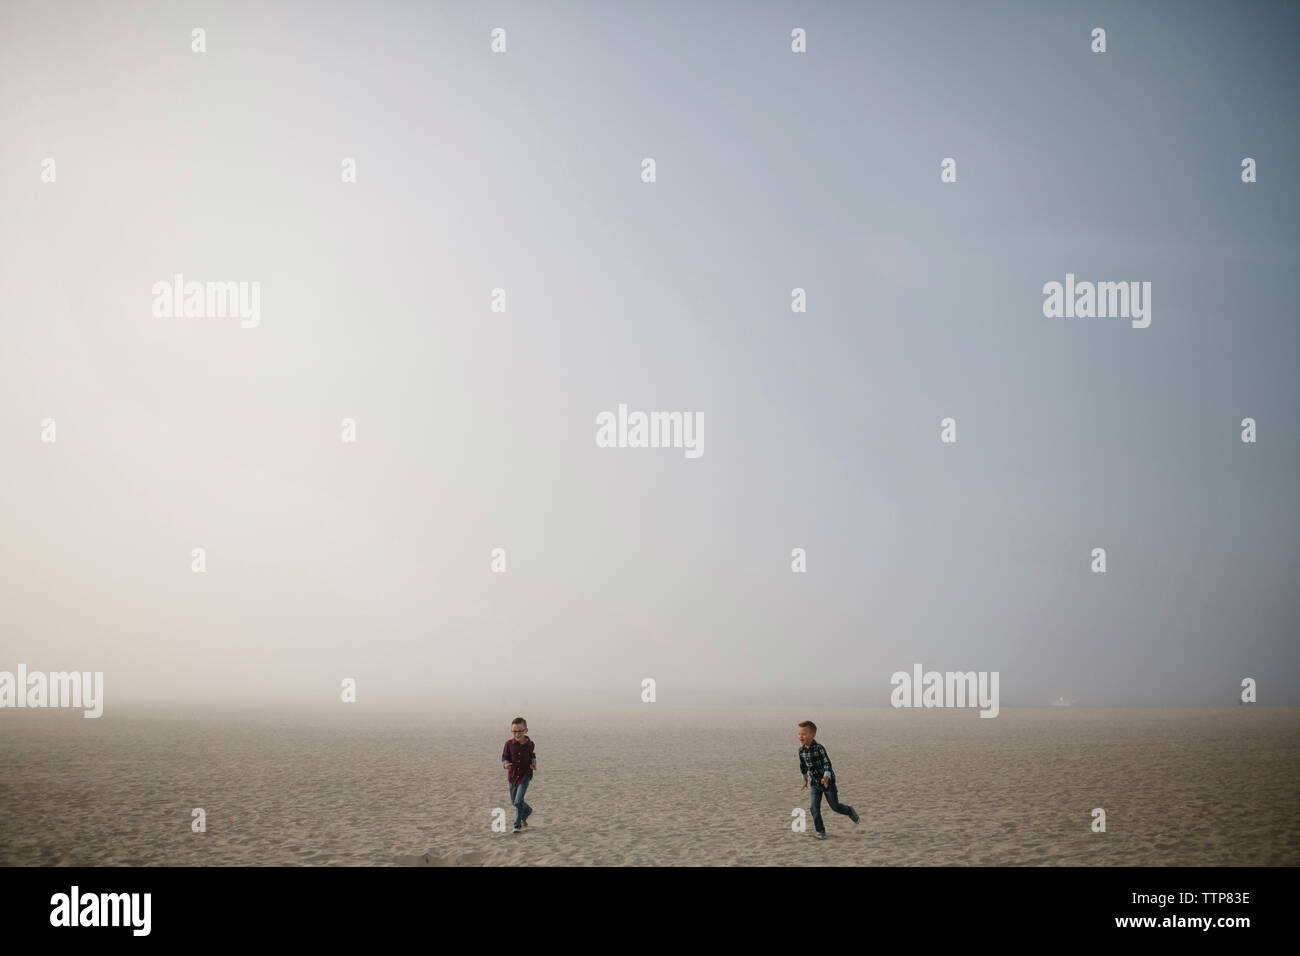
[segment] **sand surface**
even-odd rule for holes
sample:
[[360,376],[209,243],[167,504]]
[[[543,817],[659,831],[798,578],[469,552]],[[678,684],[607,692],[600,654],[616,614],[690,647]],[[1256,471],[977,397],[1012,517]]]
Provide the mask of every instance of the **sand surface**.
[[[527,865],[531,864],[846,865],[1300,865],[1300,710],[1289,708],[1166,709],[1004,708],[996,719],[979,719],[974,711],[839,709],[808,715],[784,709],[681,709],[647,704],[620,711],[528,712],[540,767],[527,798],[536,810],[523,834],[492,832],[493,809],[508,809],[505,776],[498,763],[510,715],[441,714],[397,719],[109,715],[94,721],[69,712],[0,712],[0,864],[8,865]],[[799,789],[794,724],[807,715],[816,720],[839,777],[840,799],[858,808],[861,826],[824,810],[829,840],[791,832],[792,810],[808,804]],[[1107,833],[1090,832],[1093,807],[1106,809]],[[207,833],[191,833],[191,809],[207,811]]]

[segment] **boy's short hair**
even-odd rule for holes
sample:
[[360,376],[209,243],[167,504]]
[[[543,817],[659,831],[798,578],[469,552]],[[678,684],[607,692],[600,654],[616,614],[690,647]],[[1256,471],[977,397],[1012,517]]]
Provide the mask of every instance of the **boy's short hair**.
[[520,717],[515,717],[511,722],[511,726],[522,725],[526,728],[527,726],[527,722],[524,718]]
[[817,731],[817,727],[814,722],[805,720],[799,723],[798,726],[802,728],[809,728],[813,733],[815,735]]

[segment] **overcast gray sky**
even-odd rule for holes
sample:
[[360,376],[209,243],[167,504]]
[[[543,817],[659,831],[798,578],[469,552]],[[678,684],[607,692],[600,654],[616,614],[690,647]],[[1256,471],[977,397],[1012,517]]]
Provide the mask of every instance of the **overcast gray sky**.
[[[1258,679],[1260,703],[1300,704],[1300,425],[1297,379],[1297,12],[1284,3],[117,3],[8,2],[0,6],[0,548],[0,669],[103,670],[106,702],[336,700],[341,677],[357,678],[362,701],[549,694],[637,702],[642,677],[655,678],[660,702],[886,703],[891,673],[912,668],[1000,671],[1003,706],[1040,705],[1061,694],[1095,705],[1230,705],[1244,676]],[[705,452],[596,447],[595,417],[618,407],[702,413]],[[178,272],[188,280],[260,282],[260,321],[154,317],[151,288]],[[1151,326],[1104,318],[1044,318],[1043,283],[1081,280],[1151,282]],[[957,420],[957,443],[940,442],[942,418]],[[1107,549],[1107,573],[1090,571],[1092,548]],[[340,419],[356,419],[357,442],[340,441]],[[1257,160],[1258,182],[1241,182],[1242,158]],[[1257,420],[1258,442],[1241,442],[1242,418]],[[192,548],[206,548],[207,573],[191,572]],[[956,159],[957,182],[939,182],[943,158]],[[807,573],[790,571],[794,547],[807,549]],[[807,30],[807,53],[791,53],[793,28]],[[1106,29],[1106,53],[1090,52],[1092,28]],[[793,288],[807,290],[807,313],[791,312]],[[507,312],[489,311],[495,287],[507,290]],[[507,572],[491,573],[494,547],[506,548]],[[356,158],[357,182],[341,182],[343,158]],[[657,182],[641,182],[643,158],[655,158]],[[494,27],[506,30],[506,53],[490,51]],[[193,28],[206,30],[206,53],[191,52]]]

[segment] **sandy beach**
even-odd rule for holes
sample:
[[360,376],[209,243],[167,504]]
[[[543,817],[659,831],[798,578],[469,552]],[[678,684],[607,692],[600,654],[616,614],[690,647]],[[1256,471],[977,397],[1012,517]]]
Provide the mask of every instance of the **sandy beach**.
[[[0,864],[9,865],[1173,865],[1300,864],[1300,711],[1293,708],[1153,709],[1005,708],[996,719],[978,719],[974,711],[850,709],[803,713],[784,708],[681,709],[644,705],[623,710],[527,712],[540,766],[527,798],[536,811],[523,834],[492,831],[493,810],[507,807],[505,777],[498,760],[510,715],[433,714],[399,718],[152,715],[107,715],[96,722],[65,713],[8,711],[0,717]],[[839,776],[840,797],[861,813],[861,825],[822,809],[830,837],[823,842],[791,830],[792,810],[808,805],[797,769],[795,723],[814,718]],[[1107,833],[1089,829],[1095,806],[1106,810]],[[207,832],[191,832],[191,810],[205,809]]]

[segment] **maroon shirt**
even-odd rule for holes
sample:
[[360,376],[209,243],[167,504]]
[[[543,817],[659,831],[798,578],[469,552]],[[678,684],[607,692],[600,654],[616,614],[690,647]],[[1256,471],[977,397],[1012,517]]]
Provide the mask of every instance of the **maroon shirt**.
[[527,735],[521,743],[512,738],[505,743],[502,756],[502,763],[507,762],[511,765],[508,769],[508,782],[513,785],[525,779],[531,779],[533,775],[532,765],[535,761],[534,751],[535,747],[534,742]]

